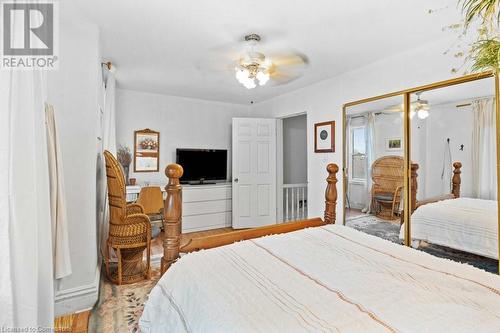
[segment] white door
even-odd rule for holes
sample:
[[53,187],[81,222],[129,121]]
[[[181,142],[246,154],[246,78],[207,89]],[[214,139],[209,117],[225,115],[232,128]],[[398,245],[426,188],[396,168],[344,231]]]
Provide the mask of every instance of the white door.
[[276,119],[250,118],[233,118],[232,135],[232,211],[233,215],[232,224],[233,228],[248,228],[262,226],[276,223]]

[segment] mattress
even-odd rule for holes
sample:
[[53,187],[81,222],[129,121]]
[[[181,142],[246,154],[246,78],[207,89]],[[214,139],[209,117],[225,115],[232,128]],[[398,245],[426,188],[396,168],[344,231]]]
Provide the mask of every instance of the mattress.
[[383,240],[340,225],[329,225],[245,241],[226,246],[185,255],[171,267],[152,290],[140,320],[142,332],[404,332],[496,332],[500,326],[500,277],[466,265],[434,257],[429,254]]
[[[411,217],[411,235],[413,240],[422,240],[427,242],[460,250],[495,259],[498,259],[498,214],[497,201],[468,198],[456,198],[458,199],[445,200],[424,205],[415,210]],[[404,227],[401,227],[400,238],[403,239],[404,235]]]

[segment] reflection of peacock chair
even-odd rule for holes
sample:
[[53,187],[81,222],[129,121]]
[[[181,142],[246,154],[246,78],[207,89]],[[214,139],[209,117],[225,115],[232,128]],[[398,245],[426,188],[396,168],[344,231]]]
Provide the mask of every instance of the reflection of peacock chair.
[[[142,206],[138,204],[126,204],[126,194],[124,174],[121,167],[116,159],[109,151],[105,151],[104,154],[106,163],[109,209],[109,231],[105,255],[106,274],[111,281],[118,284],[126,283],[133,283],[141,280],[150,278],[150,256],[151,226],[148,216],[144,214]],[[117,260],[117,268],[112,271],[110,267],[110,247],[116,252]],[[147,255],[145,268],[143,262],[143,255],[145,248],[147,251]]]
[[404,159],[400,156],[383,156],[375,161],[372,165],[372,169],[371,173],[372,179],[372,187],[371,191],[372,199],[372,205],[376,216],[384,219],[393,220],[398,219],[399,210],[402,197],[402,193],[404,176]]

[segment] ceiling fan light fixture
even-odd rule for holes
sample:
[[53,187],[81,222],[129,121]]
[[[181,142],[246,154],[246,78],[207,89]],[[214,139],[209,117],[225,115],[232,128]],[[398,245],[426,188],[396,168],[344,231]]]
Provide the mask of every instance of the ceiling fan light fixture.
[[429,111],[423,108],[419,110],[418,110],[417,114],[418,118],[424,120],[422,119],[426,119],[429,115]]
[[259,81],[259,85],[262,86],[263,86],[268,82],[270,78],[270,74],[268,73],[262,72],[264,71],[259,71],[256,76],[257,80]]

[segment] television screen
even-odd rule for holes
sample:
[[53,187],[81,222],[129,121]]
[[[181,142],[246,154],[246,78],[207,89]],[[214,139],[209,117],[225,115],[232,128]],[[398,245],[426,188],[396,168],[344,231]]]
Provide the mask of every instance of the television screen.
[[198,182],[202,180],[204,181],[227,180],[227,150],[201,149],[177,149],[176,154],[176,163],[181,165],[185,171],[180,181],[184,183],[189,182]]

